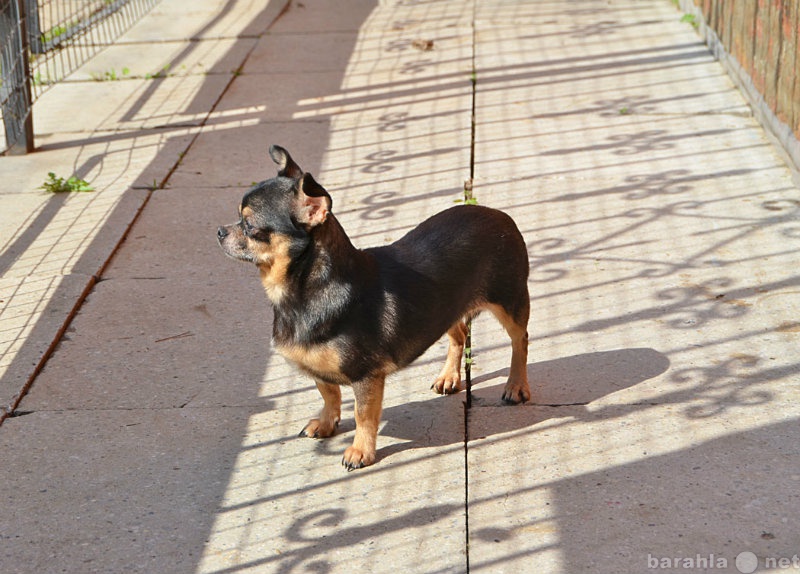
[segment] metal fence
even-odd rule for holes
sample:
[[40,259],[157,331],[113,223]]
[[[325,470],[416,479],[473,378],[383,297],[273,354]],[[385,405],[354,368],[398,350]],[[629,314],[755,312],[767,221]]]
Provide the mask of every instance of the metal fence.
[[33,147],[32,118],[32,103],[50,86],[62,79],[102,49],[114,41],[161,0],[0,0],[0,111],[4,127],[3,136],[0,140],[0,152],[29,152]]

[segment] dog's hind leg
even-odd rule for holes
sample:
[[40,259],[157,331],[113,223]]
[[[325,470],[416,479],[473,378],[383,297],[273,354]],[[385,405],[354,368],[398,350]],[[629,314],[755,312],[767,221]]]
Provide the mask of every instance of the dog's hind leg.
[[448,331],[449,345],[445,365],[437,378],[430,388],[439,394],[453,394],[461,391],[461,362],[467,335],[468,327],[464,321],[457,321]]
[[324,400],[324,405],[317,419],[310,420],[306,427],[301,431],[299,436],[304,436],[312,438],[325,438],[333,435],[340,421],[341,403],[341,390],[339,385],[326,383],[317,380],[316,384],[318,389]]
[[527,328],[527,319],[529,312],[527,308],[518,313],[519,317],[516,319],[502,307],[498,305],[490,305],[489,308],[505,329],[511,339],[512,345],[512,355],[508,380],[503,392],[502,399],[505,403],[514,404],[525,402],[531,399],[531,394],[527,376],[528,337]]

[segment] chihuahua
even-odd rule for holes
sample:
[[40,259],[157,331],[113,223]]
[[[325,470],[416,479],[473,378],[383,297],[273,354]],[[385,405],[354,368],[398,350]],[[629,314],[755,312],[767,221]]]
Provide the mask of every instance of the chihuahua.
[[345,450],[342,463],[349,471],[372,464],[376,458],[376,443],[386,376],[414,361],[445,333],[450,341],[445,364],[431,388],[440,395],[461,391],[461,361],[467,334],[467,320],[486,308],[492,312],[511,338],[512,354],[509,376],[501,398],[508,404],[520,403],[531,399],[527,373],[528,324],[530,305],[527,283],[529,263],[525,241],[512,219],[501,211],[477,205],[455,206],[429,218],[393,244],[361,250],[355,248],[332,211],[332,197],[310,174],[303,171],[284,148],[273,145],[268,152],[279,168],[277,177],[258,183],[244,195],[239,208],[239,222],[218,228],[217,237],[222,250],[230,257],[255,264],[274,311],[273,338],[277,351],[313,378],[325,402],[320,414],[306,425],[299,436],[318,438],[333,436],[341,416],[341,385],[350,386],[354,392],[356,429],[353,444]]

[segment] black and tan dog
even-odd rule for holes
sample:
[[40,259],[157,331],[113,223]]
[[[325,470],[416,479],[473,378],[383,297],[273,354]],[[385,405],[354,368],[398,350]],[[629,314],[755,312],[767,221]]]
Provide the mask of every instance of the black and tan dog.
[[341,385],[350,386],[354,391],[356,430],[353,445],[345,450],[343,464],[350,470],[374,463],[385,377],[415,360],[446,332],[450,340],[445,366],[431,387],[439,394],[459,392],[461,361],[466,335],[465,319],[487,308],[498,318],[512,340],[510,375],[502,396],[506,403],[520,403],[530,399],[527,371],[529,300],[527,281],[529,266],[526,245],[512,218],[500,211],[475,205],[456,206],[432,217],[391,245],[361,250],[355,248],[331,210],[332,200],[328,192],[294,162],[285,149],[272,145],[269,153],[279,167],[278,176],[260,183],[247,192],[240,205],[240,221],[218,229],[218,241],[226,255],[257,265],[263,286],[274,307],[273,338],[278,351],[313,378],[325,402],[320,414],[301,431],[301,436],[326,437],[333,435],[340,419]]

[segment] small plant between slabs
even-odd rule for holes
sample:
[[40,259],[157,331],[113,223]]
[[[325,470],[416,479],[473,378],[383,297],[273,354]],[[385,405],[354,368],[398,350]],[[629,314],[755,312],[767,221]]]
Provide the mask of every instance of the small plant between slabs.
[[67,178],[59,177],[53,172],[49,172],[47,180],[38,188],[47,192],[54,193],[83,192],[94,191],[94,188],[86,181],[75,176]]
[[455,203],[462,203],[470,205],[477,205],[478,201],[473,194],[473,179],[469,179],[464,182],[464,197],[454,200]]
[[688,23],[696,30],[698,29],[699,25],[695,15],[687,13],[688,14],[684,14],[680,20],[681,22]]
[[118,75],[115,69],[108,70],[102,73],[97,73],[93,72],[89,74],[94,81],[116,81],[130,74],[130,69],[125,66],[122,70],[121,75]]
[[148,80],[166,78],[169,74],[170,65],[168,64],[163,66],[160,70],[154,73],[149,73],[145,74],[144,78]]

